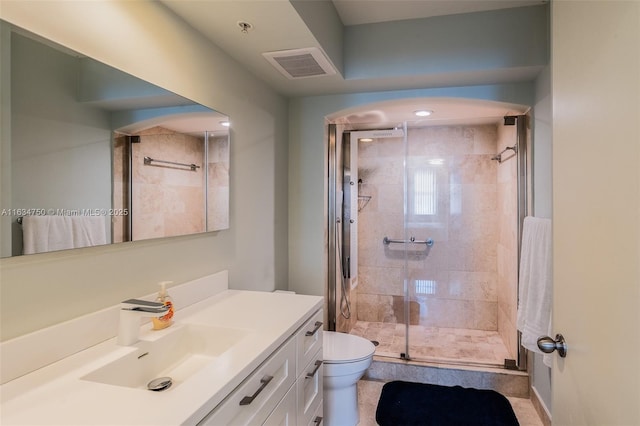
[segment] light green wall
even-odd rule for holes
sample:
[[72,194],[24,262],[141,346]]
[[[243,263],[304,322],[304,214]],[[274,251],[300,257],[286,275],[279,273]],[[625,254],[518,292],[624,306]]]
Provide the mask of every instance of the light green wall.
[[171,280],[179,283],[225,269],[229,270],[231,287],[267,291],[287,286],[287,170],[287,101],[246,71],[236,62],[201,36],[157,2],[5,1],[0,9],[0,18],[119,69],[229,115],[232,120],[230,229],[213,233],[11,258],[0,260],[0,309],[1,339],[5,340],[28,332],[115,304],[124,299],[154,292],[158,281]]
[[491,76],[478,81],[490,81],[508,69],[538,71],[548,63],[548,42],[547,5],[543,4],[538,6],[511,8],[475,13],[458,14],[420,19],[414,19],[349,26],[345,28],[345,51],[344,56],[345,78],[354,80],[382,76],[388,77],[437,76],[440,85],[449,78],[447,74],[471,76],[490,72]]

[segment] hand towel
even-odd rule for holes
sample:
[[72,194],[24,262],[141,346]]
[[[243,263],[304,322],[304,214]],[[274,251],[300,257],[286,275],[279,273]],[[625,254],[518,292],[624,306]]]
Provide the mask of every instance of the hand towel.
[[[519,281],[519,299],[517,315],[517,329],[522,332],[522,344],[525,348],[538,353],[542,353],[537,346],[537,339],[542,336],[551,336],[552,294],[552,236],[550,219],[537,218],[528,216],[524,219],[521,250]],[[543,361],[549,368],[553,362],[550,354],[544,354]]]

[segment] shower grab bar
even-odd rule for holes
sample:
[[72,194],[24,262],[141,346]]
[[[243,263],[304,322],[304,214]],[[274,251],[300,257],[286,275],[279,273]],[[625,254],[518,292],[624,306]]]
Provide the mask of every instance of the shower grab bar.
[[167,164],[180,166],[189,167],[192,171],[196,171],[197,168],[201,167],[193,163],[189,164],[176,162],[160,160],[154,159],[150,157],[146,156],[145,158],[144,156],[144,164],[147,165],[151,165],[152,162]]
[[384,245],[388,245],[392,243],[398,243],[405,244],[403,243],[420,244],[425,244],[425,245],[430,247],[434,245],[434,240],[430,238],[423,241],[416,240],[415,237],[410,237],[409,241],[393,239],[389,239],[386,235],[383,239],[383,243]]

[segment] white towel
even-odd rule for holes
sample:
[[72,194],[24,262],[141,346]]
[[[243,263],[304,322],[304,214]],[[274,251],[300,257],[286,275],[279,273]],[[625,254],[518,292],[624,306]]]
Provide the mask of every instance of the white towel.
[[23,239],[23,254],[31,254],[73,248],[71,224],[64,216],[25,216],[22,221]]
[[[517,329],[522,332],[522,344],[525,348],[538,353],[542,353],[537,346],[537,339],[542,336],[551,336],[552,292],[552,243],[551,220],[531,217],[524,218],[519,279],[519,304],[517,314]],[[552,367],[552,355],[544,354],[543,361],[547,366]]]
[[106,234],[104,216],[66,216],[44,215],[42,216],[25,216],[22,221],[23,239],[23,254],[31,254],[106,244]]
[[106,244],[106,239],[105,220],[103,216],[72,216],[70,217],[72,224],[73,248],[85,247]]

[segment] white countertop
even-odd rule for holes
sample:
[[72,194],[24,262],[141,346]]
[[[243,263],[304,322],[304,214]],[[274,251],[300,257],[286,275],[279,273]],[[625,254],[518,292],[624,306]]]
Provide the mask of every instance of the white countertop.
[[184,323],[204,324],[250,330],[248,335],[205,367],[198,373],[162,392],[103,384],[82,379],[88,373],[135,349],[116,345],[113,338],[11,381],[0,387],[2,401],[0,419],[1,425],[166,425],[195,424],[215,407],[299,327],[308,318],[322,306],[322,297],[279,293],[227,290],[176,312],[174,325],[162,331],[151,331],[148,323],[141,328],[140,339],[152,339]]

